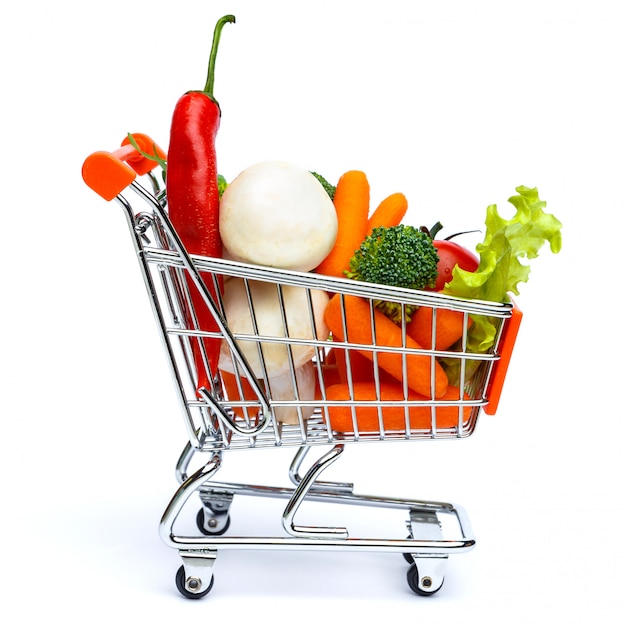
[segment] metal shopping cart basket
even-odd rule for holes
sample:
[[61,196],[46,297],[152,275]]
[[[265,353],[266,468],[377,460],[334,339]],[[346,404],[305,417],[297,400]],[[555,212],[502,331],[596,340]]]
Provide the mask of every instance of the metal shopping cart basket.
[[[187,598],[201,598],[212,589],[215,558],[222,549],[340,550],[397,552],[409,562],[407,580],[411,591],[430,596],[442,587],[448,554],[470,551],[476,542],[463,508],[449,503],[354,494],[352,484],[319,481],[320,474],[350,445],[358,443],[465,438],[473,433],[480,412],[495,413],[522,313],[512,304],[464,300],[432,292],[416,291],[190,255],[167,217],[165,190],[152,170],[157,165],[127,144],[112,152],[96,152],[84,160],[83,180],[106,200],[116,200],[123,208],[171,372],[187,432],[187,440],[175,469],[179,484],[162,517],[159,529],[164,543],[178,551],[183,563],[175,576],[177,588]],[[406,528],[395,537],[377,539],[352,537],[346,528],[296,524],[295,517],[303,502],[322,502],[406,510]],[[226,453],[231,459],[239,450],[294,447],[296,452],[289,468],[289,488],[214,481]],[[429,310],[434,331],[430,345],[416,347],[408,338],[405,322],[400,327],[401,343],[392,345],[377,336],[375,301],[382,299]],[[275,536],[234,536],[228,533],[232,498],[242,496],[285,498],[281,519],[283,531]],[[228,325],[222,293],[233,280],[243,289],[251,329],[236,332]],[[466,342],[468,327],[477,316],[487,316],[498,326],[498,341],[488,353],[471,353]],[[282,319],[281,328],[270,335],[260,326],[254,291],[260,285],[272,291]],[[320,332],[314,301],[319,292],[337,297],[343,332]],[[462,321],[461,339],[452,347],[441,349],[436,346],[437,319],[452,311]],[[349,334],[348,303],[351,298],[366,304],[362,327],[369,328],[371,342],[355,342]],[[198,495],[197,534],[184,536],[175,532],[176,521],[194,493]],[[455,372],[456,392],[436,397],[435,372],[443,361]],[[428,363],[427,391],[413,392],[409,372],[414,358]],[[269,352],[281,350],[286,366],[279,392],[266,367]],[[295,292],[305,305],[298,323],[309,332],[290,332],[293,324],[286,311],[286,301]],[[220,341],[220,358],[230,366],[212,372],[207,344]],[[392,394],[387,384],[386,357],[398,365],[400,373]],[[369,365],[369,380],[364,386],[355,373],[364,354]],[[304,472],[303,460],[311,448],[322,451]],[[201,327],[208,311],[213,322],[210,328]],[[207,459],[193,472],[191,459]],[[302,352],[309,356],[304,367],[298,359]],[[135,211],[126,192],[142,207]]]

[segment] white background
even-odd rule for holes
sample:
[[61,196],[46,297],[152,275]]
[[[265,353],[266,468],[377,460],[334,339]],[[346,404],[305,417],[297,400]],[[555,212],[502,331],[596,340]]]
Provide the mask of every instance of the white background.
[[[278,625],[346,620],[366,624],[415,619],[424,624],[617,624],[624,614],[624,364],[623,259],[625,216],[626,142],[626,11],[621,0],[326,1],[119,1],[103,3],[24,0],[3,15],[0,38],[1,131],[0,252],[2,256],[0,461],[1,467],[0,621],[5,624],[42,624],[56,618],[68,624],[164,624],[270,619]],[[184,442],[184,429],[121,211],[86,188],[79,175],[82,162],[91,151],[114,149],[128,131],[148,133],[166,149],[171,111],[183,91],[202,87],[214,21],[233,12],[238,22],[223,29],[215,88],[224,113],[218,141],[220,171],[229,179],[255,161],[277,158],[298,162],[335,180],[347,169],[363,169],[370,179],[373,203],[398,190],[409,197],[411,222],[430,225],[441,219],[448,233],[482,227],[486,205],[496,203],[504,213],[517,185],[535,186],[564,226],[562,253],[542,251],[518,300],[525,316],[498,415],[482,417],[475,434],[465,441],[351,446],[327,477],[355,481],[357,492],[447,500],[465,506],[478,539],[475,550],[450,557],[445,587],[434,598],[417,598],[405,584],[405,560],[394,554],[223,552],[216,562],[214,591],[201,602],[184,601],[172,583],[180,558],[157,538],[158,520],[175,487],[173,467]],[[290,451],[232,452],[219,477],[284,484]],[[265,532],[276,525],[275,504],[242,500],[233,507],[233,532]],[[378,517],[362,509],[338,523],[379,526]]]

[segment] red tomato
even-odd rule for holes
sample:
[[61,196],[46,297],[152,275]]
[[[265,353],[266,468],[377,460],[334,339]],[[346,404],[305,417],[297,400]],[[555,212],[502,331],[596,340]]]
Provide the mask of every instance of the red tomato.
[[452,270],[458,264],[461,269],[472,272],[476,270],[479,264],[479,259],[474,253],[454,242],[449,240],[440,240],[434,239],[433,243],[439,255],[438,274],[434,291],[441,291],[444,287],[446,283],[452,279]]

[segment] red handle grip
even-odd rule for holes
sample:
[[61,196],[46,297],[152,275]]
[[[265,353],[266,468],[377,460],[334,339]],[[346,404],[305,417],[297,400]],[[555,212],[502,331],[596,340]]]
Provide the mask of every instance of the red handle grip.
[[493,415],[496,413],[513,350],[522,319],[522,313],[513,302],[512,316],[506,322],[499,346],[500,358],[495,365],[488,385],[487,394],[488,403],[483,409],[486,414]]
[[[85,183],[107,201],[112,200],[134,181],[137,175],[142,176],[155,168],[158,164],[156,160],[146,157],[131,145],[127,136],[119,149],[112,152],[98,151],[88,156],[82,167],[82,176]],[[148,154],[153,154],[160,159],[166,161],[166,154],[146,135],[137,132],[133,137],[142,152]]]

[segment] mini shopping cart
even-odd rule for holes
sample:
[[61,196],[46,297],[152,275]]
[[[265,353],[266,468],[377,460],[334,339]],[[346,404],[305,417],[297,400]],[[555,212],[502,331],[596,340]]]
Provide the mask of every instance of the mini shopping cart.
[[[175,467],[179,485],[164,511],[159,528],[163,542],[178,551],[183,562],[175,576],[177,589],[187,598],[202,598],[212,589],[215,559],[222,549],[318,550],[399,552],[409,563],[407,578],[410,589],[420,595],[432,595],[442,587],[448,554],[470,551],[476,542],[463,508],[449,503],[354,494],[351,484],[318,480],[322,472],[342,454],[347,444],[461,438],[473,434],[480,411],[495,413],[522,314],[513,304],[465,300],[431,292],[415,291],[192,255],[187,252],[167,215],[165,190],[153,170],[156,164],[127,144],[112,152],[96,152],[84,160],[83,180],[107,201],[116,200],[123,208],[171,372],[187,432],[187,441]],[[462,321],[462,337],[452,348],[437,350],[434,331],[431,346],[415,347],[407,340],[405,323],[401,325],[401,345],[383,345],[376,342],[375,301],[383,299],[407,307],[429,307],[435,330],[437,317],[453,310]],[[391,538],[372,539],[351,536],[346,528],[296,524],[295,517],[303,502],[322,502],[406,510],[406,528]],[[289,469],[290,487],[218,482],[214,479],[226,454],[234,458],[241,450],[294,447],[295,453]],[[319,336],[312,296],[319,290],[344,300],[355,296],[367,303],[373,338],[368,345],[351,342],[350,337]],[[281,521],[283,530],[275,536],[235,536],[229,534],[230,506],[235,495],[286,499]],[[438,399],[410,393],[407,363],[415,353],[430,363],[433,378],[438,362],[447,362],[455,373],[459,394]],[[226,281],[238,281],[245,291],[252,325],[250,332],[234,332],[228,325],[221,293]],[[263,334],[255,322],[254,286],[261,283],[274,291],[282,317],[282,328],[271,335]],[[469,326],[477,316],[487,316],[498,328],[498,340],[488,353],[470,352],[466,340]],[[303,322],[311,331],[294,338],[284,306],[287,290],[300,292],[306,304]],[[273,347],[285,352],[287,394],[276,394],[266,368],[266,352]],[[380,365],[383,354],[393,354],[402,364],[401,396],[385,396],[385,372]],[[362,397],[349,365],[368,352],[374,396]],[[197,534],[179,535],[177,519],[195,493],[201,503],[196,516]],[[232,367],[230,371],[211,371],[206,345],[218,340]],[[294,355],[305,348],[311,356],[307,366],[314,381],[314,394],[306,393]],[[339,399],[329,394],[339,368],[338,353],[346,364],[343,381],[348,393]],[[198,305],[207,308],[214,322],[209,329],[199,325]],[[383,416],[391,410],[402,413],[401,424],[389,429]],[[305,471],[303,461],[311,448],[322,451]],[[338,430],[333,416],[338,409],[349,417]],[[142,210],[134,210],[126,192],[132,197]],[[200,460],[199,469],[192,471],[192,459]],[[343,326],[347,329],[346,311],[342,304]],[[250,347],[257,363],[251,366]]]

